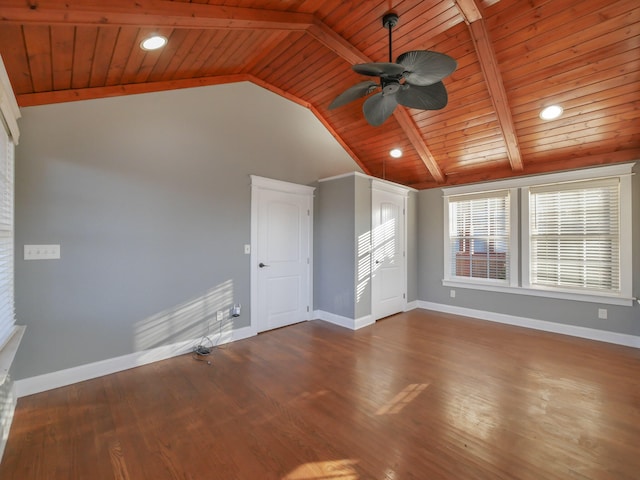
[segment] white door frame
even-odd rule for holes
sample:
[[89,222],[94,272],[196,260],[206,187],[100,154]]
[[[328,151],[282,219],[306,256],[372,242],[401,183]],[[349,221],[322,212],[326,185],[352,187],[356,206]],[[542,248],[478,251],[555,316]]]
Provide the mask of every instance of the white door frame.
[[[409,193],[409,188],[388,182],[372,179],[371,184],[372,195],[371,214],[373,215],[375,211],[373,203],[376,190],[395,194],[402,197],[402,238],[402,256],[401,261],[404,272],[402,280],[403,300],[403,307],[401,311],[405,311],[407,306],[407,217],[406,213]],[[372,286],[371,307],[371,315],[374,322],[381,318],[375,307],[374,290]],[[371,265],[371,271],[373,275],[373,265]],[[370,260],[373,262],[373,255]],[[373,227],[373,217],[372,219],[372,229]]]
[[308,289],[309,313],[306,320],[311,319],[313,308],[313,199],[315,188],[308,186],[262,177],[255,175],[250,175],[251,181],[251,242],[250,265],[250,301],[251,307],[250,330],[253,335],[258,334],[258,276],[257,272],[258,258],[258,199],[257,190],[268,190],[310,197],[309,208],[309,243],[308,247],[309,263],[307,283]]

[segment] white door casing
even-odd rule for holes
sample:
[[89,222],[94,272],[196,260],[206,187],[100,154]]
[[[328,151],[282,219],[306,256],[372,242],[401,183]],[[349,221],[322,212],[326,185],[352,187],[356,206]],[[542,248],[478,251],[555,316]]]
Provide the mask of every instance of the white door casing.
[[406,308],[406,224],[405,219],[407,191],[386,183],[373,181],[372,186],[372,254],[371,258],[372,286],[372,320],[377,320],[402,311]]
[[311,319],[312,293],[312,209],[314,188],[251,175],[252,191],[251,276],[251,326],[256,333]]

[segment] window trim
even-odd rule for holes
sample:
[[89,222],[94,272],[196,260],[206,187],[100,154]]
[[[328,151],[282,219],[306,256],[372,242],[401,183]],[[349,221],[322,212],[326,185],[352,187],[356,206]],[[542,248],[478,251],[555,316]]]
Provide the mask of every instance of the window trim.
[[[11,148],[11,224],[11,241],[12,259],[15,259],[15,184],[14,178],[15,172],[15,152],[14,148],[18,143],[20,133],[17,122],[20,117],[20,113],[1,55],[0,58],[0,128],[7,133],[9,143],[13,144]],[[13,325],[6,338],[0,339],[0,385],[4,384],[8,377],[9,370],[26,327],[15,325],[15,300],[14,296],[15,282],[15,260],[10,265],[11,287],[9,305],[2,305],[10,309],[10,314],[13,318]],[[0,458],[2,454],[2,444],[0,440]]]
[[[617,305],[632,306],[635,299],[632,294],[633,269],[632,271],[632,172],[635,162],[625,163],[578,170],[515,178],[483,183],[443,188],[444,222],[444,270],[442,285],[445,286],[559,299]],[[620,178],[620,295],[604,292],[581,292],[569,289],[528,285],[529,273],[529,217],[528,188],[540,185],[609,178]],[[487,192],[510,189],[510,226],[512,230],[510,276],[510,285],[498,284],[489,280],[467,279],[450,275],[449,243],[449,196]]]
[[[453,195],[444,194],[444,246],[444,281],[477,285],[484,285],[496,287],[516,287],[518,284],[518,271],[519,259],[518,244],[519,240],[517,224],[513,222],[517,217],[518,191],[514,188],[491,188],[493,189],[481,190]],[[492,193],[506,191],[509,202],[508,222],[509,226],[509,257],[508,280],[484,279],[476,277],[469,277],[469,278],[454,276],[451,273],[451,263],[450,234],[449,198],[464,196],[469,199],[478,198],[492,198]]]

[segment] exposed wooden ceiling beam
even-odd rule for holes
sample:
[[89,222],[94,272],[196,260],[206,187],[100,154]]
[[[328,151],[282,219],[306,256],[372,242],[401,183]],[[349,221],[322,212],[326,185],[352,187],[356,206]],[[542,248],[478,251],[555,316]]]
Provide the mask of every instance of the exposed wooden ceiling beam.
[[176,2],[161,0],[141,0],[134,2],[120,0],[87,4],[70,3],[62,0],[9,0],[3,2],[0,18],[1,23],[32,24],[50,24],[141,26],[183,28],[254,29],[289,30],[306,30],[314,21],[313,15],[309,14],[192,3]]
[[444,183],[446,179],[444,174],[440,168],[432,154],[426,145],[419,130],[411,116],[404,107],[398,106],[394,111],[394,117],[402,128],[432,176],[438,183]]
[[351,64],[368,63],[372,61],[371,59],[355,47],[317,18],[308,26],[307,31],[311,36]]
[[[369,58],[313,15],[297,13],[157,0],[142,0],[133,4],[122,0],[86,5],[71,4],[61,0],[31,0],[31,6],[25,0],[11,0],[3,2],[0,23],[31,24],[51,24],[145,26],[179,28],[258,29],[304,31],[350,64],[372,62]],[[435,180],[440,183],[445,182],[445,176],[426,145],[418,128],[403,107],[398,107],[394,115],[407,137]],[[84,89],[21,96],[21,102],[41,102],[44,97],[54,101],[71,101],[83,96],[97,93],[95,89]],[[104,93],[113,95],[126,94],[117,92],[134,91],[136,87],[128,86],[105,87]],[[363,163],[356,158],[351,150],[346,150],[361,167]],[[332,135],[336,136],[335,130],[328,128]],[[319,116],[324,125],[328,126],[327,122]],[[318,111],[314,106],[313,110],[318,116]],[[342,146],[347,145],[340,139]],[[69,100],[54,100],[64,98]]]
[[475,0],[454,0],[469,27],[470,32],[494,107],[505,142],[511,167],[515,171],[523,171],[523,164],[515,128],[502,78],[496,57],[480,7]]

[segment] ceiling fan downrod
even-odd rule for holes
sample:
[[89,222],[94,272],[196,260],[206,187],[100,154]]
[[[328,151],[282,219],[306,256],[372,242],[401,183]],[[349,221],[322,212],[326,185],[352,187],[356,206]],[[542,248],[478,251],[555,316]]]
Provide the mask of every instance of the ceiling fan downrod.
[[388,12],[390,13],[385,14],[382,20],[383,26],[388,29],[389,45],[389,62],[391,63],[393,62],[392,57],[392,29],[398,24],[399,18],[397,14],[393,12]]

